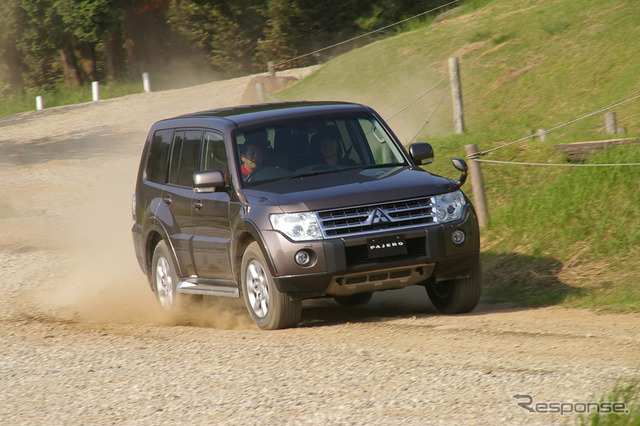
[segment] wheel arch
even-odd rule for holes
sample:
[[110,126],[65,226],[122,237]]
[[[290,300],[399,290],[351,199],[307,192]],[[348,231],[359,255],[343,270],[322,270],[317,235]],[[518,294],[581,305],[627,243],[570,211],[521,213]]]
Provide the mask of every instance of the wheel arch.
[[256,227],[250,221],[245,221],[238,229],[234,241],[234,246],[232,259],[234,276],[239,284],[240,283],[242,271],[241,272],[242,259],[247,248],[252,242],[257,242],[258,245],[267,263],[267,266],[272,276],[277,276],[277,272],[273,260],[269,251],[265,246],[260,233]]
[[150,285],[152,285],[151,272],[153,256],[156,247],[160,241],[164,241],[169,249],[174,265],[176,265],[176,273],[181,277],[181,269],[180,265],[177,261],[177,258],[174,247],[171,241],[167,236],[167,234],[162,225],[156,222],[148,231],[145,241],[145,258],[146,274]]

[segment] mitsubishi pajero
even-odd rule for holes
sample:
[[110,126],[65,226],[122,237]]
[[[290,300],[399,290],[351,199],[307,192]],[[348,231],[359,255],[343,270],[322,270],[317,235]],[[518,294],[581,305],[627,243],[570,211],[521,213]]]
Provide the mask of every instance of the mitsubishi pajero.
[[339,102],[297,102],[235,107],[190,114],[156,122],[150,130],[142,154],[133,201],[133,238],[137,259],[160,305],[167,310],[179,309],[187,295],[242,297],[254,322],[262,329],[276,329],[295,326],[301,318],[301,300],[331,296],[342,305],[366,304],[373,292],[415,285],[424,286],[433,305],[444,314],[467,313],[475,308],[482,292],[478,224],[473,206],[460,188],[466,179],[467,164],[461,159],[451,160],[462,176],[456,181],[429,173],[419,166],[432,162],[434,153],[429,143],[414,143],[406,150],[382,118],[368,106]]

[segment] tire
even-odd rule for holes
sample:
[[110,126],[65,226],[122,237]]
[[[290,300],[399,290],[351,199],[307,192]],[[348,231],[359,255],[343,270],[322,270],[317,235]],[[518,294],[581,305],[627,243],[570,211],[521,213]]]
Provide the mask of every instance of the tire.
[[426,290],[432,303],[441,313],[448,314],[459,314],[471,312],[478,305],[482,291],[482,274],[480,262],[478,262],[477,266],[472,269],[469,277],[465,278],[436,282],[432,282],[426,285]]
[[177,292],[178,278],[175,265],[169,249],[164,241],[160,241],[154,251],[152,263],[152,288],[158,302],[165,311],[175,312],[180,310],[182,302],[181,297]]
[[295,326],[300,321],[301,313],[301,302],[297,300],[291,300],[288,295],[279,291],[275,285],[264,256],[258,244],[254,242],[247,247],[242,259],[241,278],[241,284],[244,301],[252,319],[261,329],[270,330],[280,329]]
[[366,292],[362,293],[359,293],[348,296],[334,296],[337,303],[343,306],[350,307],[363,305],[367,303],[371,300],[372,296],[372,292]]

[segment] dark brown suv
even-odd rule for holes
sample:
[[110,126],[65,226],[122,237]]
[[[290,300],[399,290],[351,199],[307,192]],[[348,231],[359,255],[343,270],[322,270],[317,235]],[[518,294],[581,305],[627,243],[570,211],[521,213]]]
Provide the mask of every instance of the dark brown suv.
[[133,240],[138,261],[163,309],[172,310],[180,307],[186,294],[243,297],[253,321],[264,330],[295,326],[301,317],[301,299],[333,297],[342,305],[366,304],[373,292],[422,284],[436,308],[445,313],[464,313],[475,309],[481,294],[481,273],[479,259],[479,231],[474,208],[460,189],[466,176],[466,163],[458,158],[451,161],[463,174],[457,181],[430,174],[417,165],[431,163],[434,154],[429,143],[412,144],[408,153],[378,114],[367,106],[335,102],[300,102],[238,107],[195,113],[157,122],[151,128],[142,155],[133,202]]

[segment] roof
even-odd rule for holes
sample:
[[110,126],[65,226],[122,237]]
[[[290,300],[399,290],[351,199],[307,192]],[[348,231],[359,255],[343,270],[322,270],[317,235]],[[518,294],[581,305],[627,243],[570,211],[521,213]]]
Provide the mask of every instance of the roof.
[[287,119],[293,119],[326,114],[337,114],[371,112],[370,108],[359,104],[343,102],[326,101],[328,102],[288,102],[254,105],[230,107],[198,112],[175,117],[175,119],[221,119],[233,122],[238,126],[249,126]]

